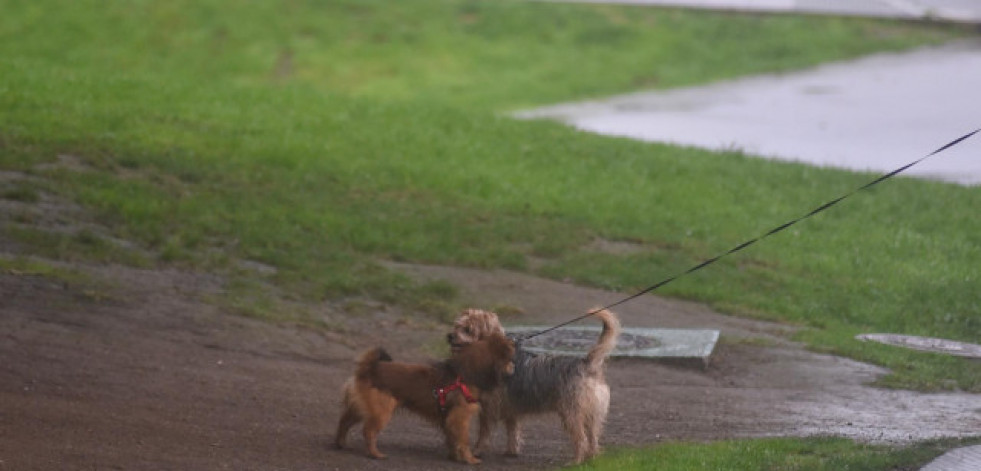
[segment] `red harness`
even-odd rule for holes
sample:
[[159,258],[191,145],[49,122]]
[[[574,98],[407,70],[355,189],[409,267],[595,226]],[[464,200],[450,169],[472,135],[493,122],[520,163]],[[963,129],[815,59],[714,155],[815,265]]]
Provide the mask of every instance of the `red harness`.
[[445,387],[438,388],[433,391],[438,403],[440,410],[446,412],[446,397],[448,393],[459,389],[468,403],[474,403],[478,402],[471,393],[468,387],[462,382],[460,377],[458,376],[455,381],[455,382]]

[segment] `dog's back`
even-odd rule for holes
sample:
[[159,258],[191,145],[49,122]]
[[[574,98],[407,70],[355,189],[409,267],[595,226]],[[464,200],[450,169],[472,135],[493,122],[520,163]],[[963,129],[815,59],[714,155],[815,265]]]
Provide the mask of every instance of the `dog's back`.
[[560,356],[545,354],[537,354],[518,347],[514,358],[515,372],[507,381],[508,398],[511,407],[520,413],[532,413],[553,410],[558,406],[558,402],[571,391],[579,390],[583,381],[603,381],[605,360],[615,347],[620,328],[619,320],[609,310],[601,310],[595,314],[603,323],[603,329],[596,343],[584,357]]
[[438,363],[431,365],[399,362],[391,361],[382,349],[375,349],[364,354],[357,367],[357,377],[372,387],[394,396],[402,406],[432,420],[438,420],[433,411],[435,405],[431,390],[445,377],[448,376],[445,365]]
[[446,361],[423,364],[396,362],[381,348],[372,349],[362,354],[357,363],[355,378],[371,386],[394,396],[403,407],[438,422],[439,416],[434,414],[437,410],[432,390],[448,385],[460,378],[477,394],[483,389],[490,389],[502,382],[504,377],[513,371],[512,357],[514,353],[513,344],[501,334],[483,339],[466,347]]
[[519,413],[530,413],[554,410],[558,401],[563,393],[562,388],[570,383],[583,376],[584,366],[583,358],[532,353],[519,348],[515,355],[515,373],[507,380],[507,387],[508,399],[512,408]]

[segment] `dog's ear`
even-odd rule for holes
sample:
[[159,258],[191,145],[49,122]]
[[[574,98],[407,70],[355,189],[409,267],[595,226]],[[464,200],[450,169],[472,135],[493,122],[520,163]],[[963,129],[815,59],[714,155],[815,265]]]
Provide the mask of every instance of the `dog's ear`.
[[495,356],[509,359],[513,358],[515,351],[515,346],[513,341],[501,333],[497,332],[487,338],[488,342],[495,351]]
[[481,340],[468,345],[452,356],[448,361],[449,365],[460,375],[465,383],[473,385],[481,389],[491,389],[497,386],[509,375],[513,373],[514,367],[512,360],[514,349],[509,340],[498,335]]
[[513,374],[515,366],[513,360],[515,349],[513,342],[501,334],[496,332],[488,337],[486,341],[494,359],[494,368],[496,377],[498,382],[502,381]]

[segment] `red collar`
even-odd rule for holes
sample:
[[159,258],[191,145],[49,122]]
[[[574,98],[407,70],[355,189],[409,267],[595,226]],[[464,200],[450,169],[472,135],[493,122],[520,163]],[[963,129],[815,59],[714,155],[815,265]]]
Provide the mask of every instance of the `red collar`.
[[446,411],[446,398],[447,394],[455,390],[459,389],[468,403],[476,403],[477,399],[472,395],[467,385],[462,382],[459,375],[453,383],[445,387],[435,389],[434,394],[436,397],[441,411]]

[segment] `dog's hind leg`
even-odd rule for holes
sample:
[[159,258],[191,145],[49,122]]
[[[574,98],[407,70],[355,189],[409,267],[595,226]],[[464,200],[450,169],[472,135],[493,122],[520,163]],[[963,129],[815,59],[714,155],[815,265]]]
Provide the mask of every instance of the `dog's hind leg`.
[[604,418],[592,413],[586,414],[585,427],[585,432],[587,440],[587,447],[585,453],[586,459],[589,459],[599,454],[600,450],[599,440],[602,433],[604,422]]
[[581,412],[577,410],[568,410],[560,407],[559,413],[562,423],[567,432],[569,433],[574,451],[574,463],[581,463],[586,457],[588,446],[588,440],[586,434],[585,423],[585,418]]
[[339,421],[335,437],[334,445],[338,448],[344,448],[347,444],[347,438],[350,428],[363,420],[361,416],[353,407],[347,407]]
[[604,383],[597,383],[592,389],[593,393],[589,404],[584,405],[584,410],[585,428],[588,441],[588,448],[586,452],[586,457],[591,458],[599,454],[600,450],[599,440],[602,434],[609,408],[610,396],[609,386]]
[[388,457],[377,449],[377,437],[387,424],[391,416],[382,415],[380,416],[374,416],[366,418],[363,428],[363,434],[367,449],[368,454],[372,457],[378,459],[384,459]]

